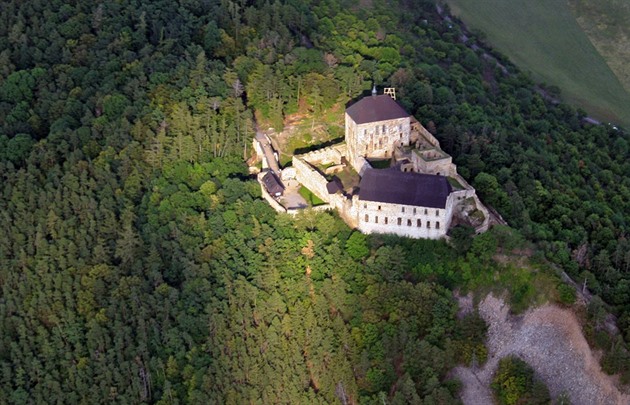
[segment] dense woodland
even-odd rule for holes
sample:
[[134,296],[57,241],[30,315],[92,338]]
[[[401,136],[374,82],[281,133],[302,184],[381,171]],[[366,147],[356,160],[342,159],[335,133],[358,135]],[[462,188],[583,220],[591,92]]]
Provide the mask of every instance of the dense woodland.
[[[507,73],[460,41],[460,26],[442,21],[432,1],[356,2],[338,0],[89,2],[11,0],[0,3],[0,229],[0,397],[12,404],[68,403],[456,403],[458,384],[445,376],[457,362],[483,361],[483,322],[474,316],[458,320],[450,289],[463,285],[477,274],[497,268],[491,257],[498,242],[493,234],[449,247],[445,243],[359,235],[331,214],[305,215],[295,221],[277,215],[260,198],[259,185],[248,177],[243,159],[249,156],[254,114],[280,130],[287,115],[296,112],[316,114],[358,96],[375,82],[397,87],[402,103],[436,135],[480,193],[547,256],[598,295],[617,313],[622,333],[630,340],[630,250],[626,239],[630,218],[629,135],[608,127],[584,124],[581,111],[546,101],[528,78],[500,57]],[[609,356],[608,371],[623,370],[623,356]],[[624,346],[610,340],[616,351]]]

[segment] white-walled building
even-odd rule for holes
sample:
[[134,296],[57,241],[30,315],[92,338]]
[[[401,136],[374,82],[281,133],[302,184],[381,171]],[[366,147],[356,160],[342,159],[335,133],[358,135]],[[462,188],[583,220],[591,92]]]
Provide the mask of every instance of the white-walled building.
[[359,187],[358,209],[358,229],[365,233],[391,233],[408,237],[437,239],[445,236],[451,222],[453,206],[453,200],[452,189],[446,177],[410,172],[404,172],[394,169],[366,169],[361,179]]

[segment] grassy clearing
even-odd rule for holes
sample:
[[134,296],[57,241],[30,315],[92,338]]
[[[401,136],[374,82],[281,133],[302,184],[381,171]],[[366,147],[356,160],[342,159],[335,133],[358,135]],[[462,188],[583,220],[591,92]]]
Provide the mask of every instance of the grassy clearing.
[[472,291],[477,299],[482,298],[491,293],[497,296],[502,296],[507,293],[507,298],[513,313],[521,313],[531,307],[539,306],[549,302],[561,302],[559,288],[563,285],[555,269],[544,260],[535,257],[533,246],[515,231],[507,227],[495,226],[488,232],[475,238],[472,250],[476,256],[480,251],[479,246],[487,246],[487,252],[492,252],[492,259],[488,264],[485,271],[477,271],[466,268],[461,269],[465,274],[465,281],[462,286],[464,291]]
[[453,188],[455,190],[463,190],[464,188],[455,178],[451,177],[447,177],[447,179],[449,183]]
[[285,128],[282,132],[269,134],[274,139],[280,150],[280,163],[283,167],[291,161],[293,155],[302,151],[312,148],[317,145],[324,144],[332,140],[344,137],[344,121],[343,104],[340,103],[316,116],[312,114],[297,114],[287,117],[285,124]]
[[594,45],[624,86],[626,91],[630,92],[630,46],[630,2],[615,0],[569,0],[569,4],[576,17],[579,24],[586,33]]
[[303,186],[299,189],[299,194],[312,206],[316,206],[325,204],[326,203],[322,200],[310,190]]
[[390,167],[391,165],[391,159],[368,159],[368,161],[373,168],[376,169],[385,169]]
[[600,119],[630,125],[630,95],[606,63],[577,22],[566,0],[514,0],[510,1],[498,0],[446,0],[455,15],[459,16],[472,28],[485,32],[490,43],[507,55],[521,68],[532,73],[535,80],[559,86],[566,100],[582,108],[592,115]]

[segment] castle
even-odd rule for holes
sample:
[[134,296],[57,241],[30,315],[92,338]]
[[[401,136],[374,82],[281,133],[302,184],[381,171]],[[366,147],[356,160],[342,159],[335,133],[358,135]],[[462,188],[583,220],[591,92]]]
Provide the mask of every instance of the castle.
[[[345,142],[337,145],[293,157],[291,168],[283,169],[280,177],[285,181],[296,180],[326,203],[323,209],[334,208],[349,225],[365,233],[389,233],[407,237],[439,239],[445,237],[455,215],[473,225],[479,233],[488,228],[488,212],[478,199],[473,188],[458,174],[450,156],[442,151],[436,138],[396,102],[393,89],[387,89],[386,94],[378,95],[375,88],[370,96],[365,97],[348,107],[345,113]],[[281,200],[277,198],[269,202],[276,207]]]

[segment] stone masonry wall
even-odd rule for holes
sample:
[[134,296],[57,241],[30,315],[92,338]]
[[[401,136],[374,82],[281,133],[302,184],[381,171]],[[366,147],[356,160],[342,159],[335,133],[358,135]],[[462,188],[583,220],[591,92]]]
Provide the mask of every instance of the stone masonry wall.
[[355,204],[358,204],[358,228],[365,233],[391,233],[414,238],[423,238],[438,239],[445,236],[451,221],[452,213],[453,199],[449,196],[446,207],[442,209],[409,206],[396,204],[356,200]]
[[361,169],[356,159],[361,156],[371,158],[390,158],[395,145],[409,145],[409,140],[411,129],[409,117],[368,123],[359,125],[354,122],[350,116],[346,113],[345,119],[346,129],[346,143],[348,147],[348,156],[351,163],[358,173]]
[[296,179],[303,185],[324,201],[330,203],[330,200],[328,192],[326,188],[327,181],[324,176],[315,169],[301,157],[294,156],[292,160],[296,173]]
[[445,154],[445,158],[430,160],[425,160],[420,156],[418,151],[414,151],[411,155],[415,171],[420,173],[449,176],[453,176],[454,169],[454,165],[452,165],[452,158],[448,155]]

